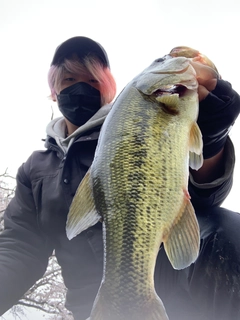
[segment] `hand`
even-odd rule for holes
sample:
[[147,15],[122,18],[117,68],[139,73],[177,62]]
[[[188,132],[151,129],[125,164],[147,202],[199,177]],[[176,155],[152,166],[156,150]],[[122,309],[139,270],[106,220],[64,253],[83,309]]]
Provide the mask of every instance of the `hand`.
[[216,87],[217,83],[217,79],[203,80],[205,79],[198,78],[198,84],[199,84],[198,88],[198,92],[199,102],[200,102],[206,98],[210,92],[214,90]]
[[199,101],[201,101],[205,99],[209,93],[215,89],[217,83],[217,79],[221,78],[216,69],[214,69],[208,65],[205,64],[205,62],[198,58],[194,58],[193,60],[192,58],[191,64],[195,70],[196,74],[196,77],[198,81],[199,86],[198,89]]
[[169,55],[173,57],[177,57],[181,56],[190,59],[191,64],[195,70],[197,79],[199,84],[198,92],[199,96],[199,102],[205,99],[209,93],[215,89],[217,83],[217,79],[221,78],[216,67],[211,60],[197,50],[184,46],[174,47],[170,52]]
[[182,56],[190,59],[192,65],[196,72],[196,76],[199,84],[198,92],[199,96],[199,115],[197,121],[203,136],[203,145],[204,143],[203,151],[204,159],[208,159],[216,156],[223,148],[230,130],[240,112],[240,96],[232,88],[231,84],[226,81],[221,80],[221,78],[216,67],[212,61],[198,51],[191,48],[182,46],[171,49],[170,56],[175,57]]

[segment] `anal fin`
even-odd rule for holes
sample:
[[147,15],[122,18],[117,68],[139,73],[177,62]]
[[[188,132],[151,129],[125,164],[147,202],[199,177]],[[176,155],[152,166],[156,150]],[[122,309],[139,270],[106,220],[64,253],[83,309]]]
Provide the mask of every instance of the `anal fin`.
[[164,247],[167,255],[174,269],[183,269],[187,267],[197,259],[199,253],[200,239],[200,234],[198,222],[195,215],[194,209],[190,201],[187,198],[184,202],[183,210],[179,214],[178,218],[175,220],[173,225],[168,234],[164,240]]

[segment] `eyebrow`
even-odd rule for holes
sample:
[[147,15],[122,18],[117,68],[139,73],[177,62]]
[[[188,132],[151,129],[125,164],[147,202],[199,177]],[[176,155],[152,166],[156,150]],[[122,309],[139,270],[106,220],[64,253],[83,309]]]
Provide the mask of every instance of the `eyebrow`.
[[63,73],[63,76],[70,75],[78,76],[76,75],[78,74],[68,71],[67,71]]

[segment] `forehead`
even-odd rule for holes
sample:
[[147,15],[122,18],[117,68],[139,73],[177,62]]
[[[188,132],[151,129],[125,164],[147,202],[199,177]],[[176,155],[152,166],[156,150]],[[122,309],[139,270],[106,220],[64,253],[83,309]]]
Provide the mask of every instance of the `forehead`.
[[62,71],[62,72],[79,73],[85,72],[88,71],[88,70],[84,63],[79,61],[80,60],[65,60],[63,64],[60,66],[59,67]]
[[78,62],[77,63],[73,61],[74,62],[71,62],[65,63],[58,67],[58,69],[56,73],[56,80],[61,80],[65,77],[70,75],[73,76],[77,77],[78,76],[89,75],[91,74],[87,68],[82,64]]

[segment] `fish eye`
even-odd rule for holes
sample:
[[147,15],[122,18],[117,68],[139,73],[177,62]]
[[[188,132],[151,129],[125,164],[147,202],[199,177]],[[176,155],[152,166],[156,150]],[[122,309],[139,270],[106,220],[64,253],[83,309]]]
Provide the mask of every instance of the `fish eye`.
[[165,62],[163,61],[173,58],[168,54],[164,56],[155,60],[155,62]]
[[159,58],[154,61],[156,62],[162,62],[166,59],[163,58]]

